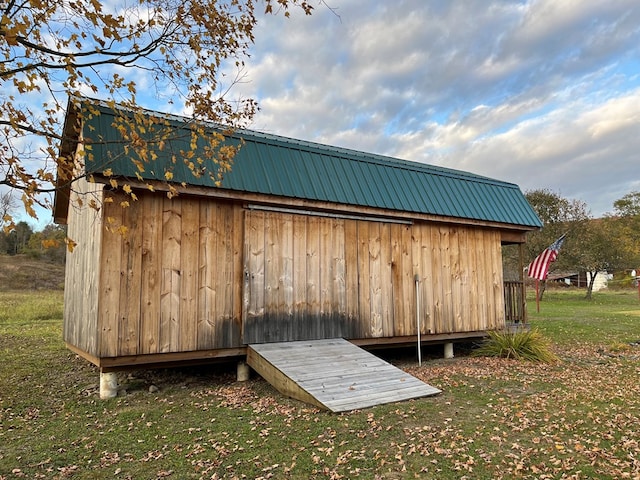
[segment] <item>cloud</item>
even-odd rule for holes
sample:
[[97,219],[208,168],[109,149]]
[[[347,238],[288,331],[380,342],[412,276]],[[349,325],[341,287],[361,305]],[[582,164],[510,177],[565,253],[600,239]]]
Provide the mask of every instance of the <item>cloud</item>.
[[[489,0],[481,2],[462,0],[399,0],[392,2],[373,2],[366,0],[329,0],[329,7],[319,1],[311,17],[294,8],[290,20],[281,15],[260,15],[254,45],[242,71],[230,63],[220,80],[222,90],[235,82],[230,97],[258,99],[261,109],[250,128],[272,133],[474,172],[519,184],[525,190],[549,188],[569,198],[585,201],[596,216],[611,210],[615,200],[640,187],[640,177],[637,172],[640,130],[640,5],[636,0]],[[154,91],[142,73],[136,77],[143,107],[178,114],[188,113],[180,103],[168,104],[163,91]]]
[[637,172],[640,124],[638,99],[640,95],[640,5],[634,0],[562,0],[469,2],[409,0],[374,4],[364,0],[331,4],[337,14],[320,4],[310,18],[295,12],[292,18],[262,16],[246,71],[248,82],[237,86],[241,96],[258,98],[261,108],[251,128],[273,133],[466,170],[517,183],[524,189],[547,188],[586,202],[597,216],[612,209],[612,202],[638,187]]

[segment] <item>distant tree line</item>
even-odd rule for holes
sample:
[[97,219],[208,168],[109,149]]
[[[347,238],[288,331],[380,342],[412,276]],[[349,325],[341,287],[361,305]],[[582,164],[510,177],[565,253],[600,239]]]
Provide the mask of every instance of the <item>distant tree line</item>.
[[8,232],[0,229],[0,254],[9,255],[14,255],[23,254],[49,261],[55,263],[64,263],[66,252],[66,227],[52,224],[47,225],[40,231],[36,231],[26,222],[22,221],[15,224],[15,228]]

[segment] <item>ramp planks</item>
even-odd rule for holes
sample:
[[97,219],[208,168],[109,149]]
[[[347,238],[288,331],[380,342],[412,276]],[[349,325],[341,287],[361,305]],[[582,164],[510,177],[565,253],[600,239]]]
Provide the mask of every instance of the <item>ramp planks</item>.
[[334,339],[258,344],[249,345],[247,352],[247,362],[257,372],[283,394],[333,412],[341,412],[438,394],[440,390],[427,384],[344,339]]

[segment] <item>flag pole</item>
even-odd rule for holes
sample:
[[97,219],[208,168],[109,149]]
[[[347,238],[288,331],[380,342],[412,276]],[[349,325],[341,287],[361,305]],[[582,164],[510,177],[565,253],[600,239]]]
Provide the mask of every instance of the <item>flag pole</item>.
[[540,307],[539,290],[539,279],[536,279],[536,299],[537,313],[541,312],[540,311]]

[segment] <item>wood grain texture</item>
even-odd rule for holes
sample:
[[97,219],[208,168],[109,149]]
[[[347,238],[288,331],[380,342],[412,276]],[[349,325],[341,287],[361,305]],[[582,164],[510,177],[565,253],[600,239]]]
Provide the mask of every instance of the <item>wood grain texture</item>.
[[103,234],[100,269],[99,332],[100,338],[99,356],[109,357],[118,355],[119,323],[120,314],[121,277],[124,273],[122,260],[123,251],[122,244],[123,236],[115,230],[123,221],[123,209],[115,203],[104,203],[102,209],[105,216],[105,227]]
[[216,280],[218,267],[218,243],[217,239],[220,234],[218,226],[218,208],[213,208],[205,202],[201,202],[200,209],[199,256],[198,255],[199,272],[198,299],[199,303],[197,325],[198,350],[214,344],[216,335],[217,299],[218,288]]
[[172,202],[165,202],[163,211],[162,268],[162,276],[160,304],[161,308],[160,352],[169,352],[181,350],[180,320],[181,292],[182,283],[181,278],[182,208],[182,201]]
[[180,351],[187,351],[195,350],[198,344],[197,337],[198,301],[198,290],[199,274],[198,270],[199,238],[199,218],[200,212],[198,199],[187,202],[183,202],[182,209],[180,235],[181,233],[180,248],[180,302],[179,311]]
[[64,314],[63,337],[64,341],[77,346],[91,355],[98,356],[100,347],[99,314],[100,264],[102,260],[103,217],[102,212],[89,206],[90,200],[94,200],[100,204],[104,196],[103,185],[89,183],[83,179],[79,179],[71,193],[71,202],[73,206],[68,213],[68,237],[76,242],[76,247],[66,255],[64,298]]
[[[70,228],[84,244],[67,259],[64,340],[96,358],[241,348],[250,343],[292,341],[338,337],[366,340],[401,338],[417,334],[416,313],[420,316],[422,336],[481,331],[504,325],[504,306],[500,230],[429,222],[402,224],[322,216],[252,210],[233,203],[189,196],[172,199],[141,191],[139,202],[124,210],[116,203],[106,204],[102,210],[70,210]],[[419,278],[420,311],[416,312],[415,275]],[[120,223],[128,230],[125,236],[111,230]]]
[[154,354],[159,352],[160,332],[160,297],[162,262],[161,246],[162,242],[162,218],[163,202],[161,198],[149,195],[142,198],[142,221],[143,225],[142,232],[143,238],[142,242],[141,283],[141,295],[140,344],[139,353],[146,354]]
[[248,364],[283,394],[334,412],[341,412],[439,394],[440,390],[423,382],[364,350],[343,339],[318,340],[254,345],[249,345],[247,357]]
[[142,213],[142,205],[135,201],[122,211],[123,217],[123,224],[127,226],[127,230],[121,241],[122,257],[122,264],[120,282],[120,300],[118,320],[118,341],[117,348],[118,356],[136,354],[139,350],[139,339],[141,322],[142,260],[142,243],[143,229],[141,211]]

